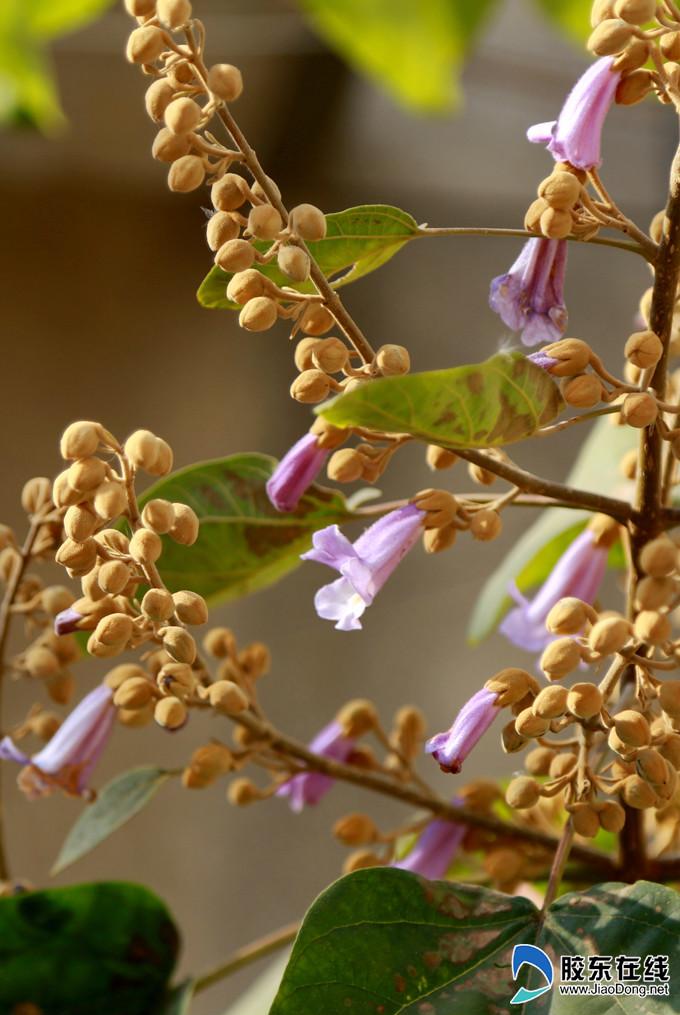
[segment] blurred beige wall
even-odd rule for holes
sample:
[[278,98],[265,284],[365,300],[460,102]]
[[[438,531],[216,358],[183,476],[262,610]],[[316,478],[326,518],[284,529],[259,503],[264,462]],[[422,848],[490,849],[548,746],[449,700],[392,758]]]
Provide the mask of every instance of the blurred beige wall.
[[[279,455],[308,428],[311,414],[286,396],[295,372],[285,327],[254,335],[239,331],[234,315],[199,308],[193,294],[212,263],[203,235],[205,195],[170,195],[163,166],[149,156],[155,130],[143,112],[144,79],[122,56],[130,21],[116,9],[100,22],[60,43],[53,54],[70,127],[58,141],[20,132],[0,138],[2,373],[0,432],[4,450],[1,520],[23,529],[18,494],[26,477],[59,471],[58,437],[73,419],[99,419],[120,438],[139,426],[153,430],[172,444],[177,467],[247,449]],[[234,113],[290,206],[308,200],[330,211],[361,203],[395,203],[429,224],[519,226],[539,180],[550,172],[551,156],[524,138],[527,125],[553,118],[588,57],[551,36],[519,0],[504,8],[465,73],[465,108],[456,116],[418,121],[337,64],[283,0],[196,0],[195,13],[207,23],[209,58],[242,66],[246,90]],[[6,764],[4,798],[12,872],[42,885],[103,878],[140,880],[159,893],[173,910],[185,934],[182,970],[201,972],[247,941],[300,916],[318,892],[339,874],[345,851],[329,836],[329,825],[349,809],[369,810],[389,829],[408,816],[400,806],[339,786],[315,809],[296,816],[278,799],[238,812],[225,801],[225,782],[199,793],[168,784],[142,815],[78,865],[50,882],[48,870],[81,805],[61,797],[30,805],[17,794],[12,767]],[[340,633],[313,613],[313,592],[330,574],[313,563],[300,568],[283,585],[215,611],[214,622],[231,626],[241,642],[268,640],[274,666],[261,685],[262,702],[281,728],[306,741],[353,695],[373,697],[386,721],[401,704],[412,701],[425,710],[434,733],[451,722],[460,705],[503,665],[533,663],[496,636],[473,653],[464,642],[469,609],[498,556],[509,549],[534,516],[518,510],[506,512],[504,533],[494,545],[475,545],[461,537],[453,551],[428,559],[418,547],[381,592],[359,633]],[[413,243],[373,277],[344,290],[349,308],[375,346],[392,341],[409,346],[416,371],[459,364],[491,356],[507,332],[487,305],[489,280],[508,269],[522,245],[516,240],[471,238]],[[590,341],[605,355],[631,331],[639,294],[649,283],[645,265],[617,250],[607,251],[570,245],[567,291],[571,333]],[[612,111],[606,126],[604,178],[618,202],[644,227],[662,204],[674,130],[667,112],[651,101],[633,109]],[[125,767],[153,762],[177,767],[219,728],[200,715],[174,737],[158,729],[120,730],[96,773],[99,786]],[[518,460],[553,478],[562,478],[573,457],[573,432],[519,449]],[[420,450],[409,447],[379,485],[387,497],[405,497],[433,482]],[[467,777],[520,765],[502,757],[497,733],[490,732],[466,766]],[[249,981],[248,971],[202,995],[191,1010],[198,1015],[220,1012]],[[6,693],[8,722],[17,720],[38,689],[11,683]],[[424,758],[422,767],[444,793],[455,793],[455,778],[440,776]],[[453,489],[470,489],[465,470],[443,476]]]

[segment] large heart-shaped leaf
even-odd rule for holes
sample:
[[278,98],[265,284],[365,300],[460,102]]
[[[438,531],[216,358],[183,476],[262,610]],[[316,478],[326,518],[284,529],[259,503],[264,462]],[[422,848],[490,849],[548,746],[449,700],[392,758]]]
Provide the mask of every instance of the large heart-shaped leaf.
[[136,884],[111,882],[79,885],[28,893],[0,899],[0,1012],[37,1011],[55,1015],[148,1015],[162,1004],[177,953],[179,935],[165,906],[150,890]]
[[167,536],[163,536],[163,550],[158,566],[166,586],[172,591],[191,589],[213,602],[238,598],[276,582],[300,563],[300,554],[311,547],[312,533],[333,523],[342,524],[353,517],[342,495],[314,484],[307,489],[294,513],[281,513],[274,508],[266,493],[265,485],[276,465],[275,459],[253,452],[197,464],[171,474],[146,491],[139,503],[155,497],[188,504],[200,519],[199,537],[192,546],[179,545]]
[[[376,1015],[488,1015],[515,1010],[508,1006],[519,988],[539,991],[550,980],[553,986],[531,1002],[530,1012],[573,1015],[613,1012],[611,996],[601,996],[606,1006],[584,1007],[584,999],[562,991],[561,970],[575,969],[581,963],[561,963],[561,956],[574,956],[584,963],[584,981],[593,994],[598,982],[616,983],[616,956],[639,957],[638,983],[663,987],[669,956],[677,956],[680,945],[680,896],[664,886],[643,882],[633,885],[609,883],[559,898],[542,916],[531,901],[472,886],[429,880],[393,867],[356,871],[337,881],[316,900],[305,917],[270,1015]],[[616,1011],[655,1015],[678,1010],[680,985],[670,983],[670,996],[647,996],[641,1009],[637,993],[616,996]],[[512,952],[517,944],[529,944],[545,953],[546,975],[524,965],[515,981],[512,972]],[[597,980],[594,970],[604,956],[612,980]],[[589,965],[591,955],[601,960]]]
[[[307,246],[325,276],[331,280],[335,289],[356,280],[379,267],[392,257],[405,243],[419,235],[419,227],[411,215],[395,207],[384,205],[370,205],[356,207],[326,215],[327,231],[324,240],[308,242]],[[233,276],[215,265],[200,286],[196,297],[203,306],[220,309],[241,309],[226,298],[226,287]],[[270,264],[253,265],[279,287],[287,286],[301,292],[315,292],[311,282],[295,285],[280,271],[275,258]],[[264,242],[254,244],[260,252],[266,252],[271,244]]]
[[411,375],[384,378],[365,384],[322,405],[317,411],[336,426],[357,426],[379,431],[407,433],[421,440],[451,448],[486,448],[520,441],[534,434],[538,428],[551,423],[565,406],[557,386],[549,374],[518,352],[497,354],[482,363]]

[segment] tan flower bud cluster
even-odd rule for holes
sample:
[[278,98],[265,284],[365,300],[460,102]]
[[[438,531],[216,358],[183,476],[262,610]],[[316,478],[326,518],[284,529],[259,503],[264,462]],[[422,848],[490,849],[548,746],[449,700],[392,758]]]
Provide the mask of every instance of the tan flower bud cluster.
[[562,239],[571,234],[579,232],[579,219],[577,210],[581,202],[582,189],[586,174],[566,163],[556,163],[550,176],[543,180],[538,187],[538,197],[528,209],[525,219],[525,228],[531,231],[552,239]]

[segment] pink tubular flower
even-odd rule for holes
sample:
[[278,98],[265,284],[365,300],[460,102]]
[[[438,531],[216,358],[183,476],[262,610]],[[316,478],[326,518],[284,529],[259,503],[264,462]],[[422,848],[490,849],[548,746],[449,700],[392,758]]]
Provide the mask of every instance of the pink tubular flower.
[[313,560],[335,568],[342,574],[339,579],[321,588],[315,596],[315,607],[320,617],[337,621],[336,628],[342,630],[361,629],[360,616],[401,560],[418,539],[426,513],[411,503],[388,513],[372,525],[352,544],[335,524],[315,533],[313,537],[314,549],[302,555],[302,559]]
[[566,161],[578,169],[589,170],[601,164],[600,148],[601,134],[605,118],[621,77],[621,71],[612,71],[613,57],[603,57],[590,66],[580,78],[570,93],[560,113],[558,120],[534,125],[526,133],[531,142],[546,143],[556,160]]
[[[438,880],[445,876],[467,832],[467,826],[463,824],[435,818],[424,830],[408,854],[400,860],[392,862],[389,866],[414,872],[426,878]],[[456,804],[463,803],[459,797],[452,801]]]
[[316,435],[308,433],[297,442],[285,455],[266,484],[267,494],[271,502],[277,510],[289,512],[295,510],[301,496],[316,477],[323,466],[329,453],[327,449],[318,447],[318,439]]
[[[334,784],[335,778],[319,772],[310,771],[297,774],[277,789],[276,795],[288,797],[291,809],[296,812],[301,812],[305,804],[316,805]],[[333,721],[321,730],[308,745],[310,751],[338,761],[348,761],[354,751],[355,741],[344,735],[342,725],[337,721]]]
[[117,711],[113,703],[113,690],[102,683],[88,694],[69,715],[44,748],[31,758],[17,748],[8,735],[0,741],[0,758],[15,761],[25,766],[18,777],[19,786],[28,798],[32,800],[49,795],[57,788],[69,795],[93,798],[95,794],[88,787],[89,778],[106,744],[115,723]]
[[551,343],[560,339],[567,326],[567,311],[564,304],[563,291],[567,252],[566,241],[539,237],[526,241],[519,256],[507,274],[492,279],[489,301],[491,308],[499,314],[506,325],[513,330],[522,330],[521,341],[528,346],[540,343]]
[[556,564],[551,573],[532,601],[527,600],[513,584],[508,591],[519,605],[508,613],[498,628],[513,644],[530,652],[542,652],[555,637],[545,627],[547,615],[554,605],[563,597],[574,597],[592,605],[605,573],[610,542],[599,539],[591,529],[586,528],[571,544]]
[[490,691],[485,687],[473,695],[458,714],[449,732],[437,734],[426,742],[425,751],[433,756],[444,772],[457,773],[461,770],[462,762],[492,723],[499,711],[497,704],[498,693]]

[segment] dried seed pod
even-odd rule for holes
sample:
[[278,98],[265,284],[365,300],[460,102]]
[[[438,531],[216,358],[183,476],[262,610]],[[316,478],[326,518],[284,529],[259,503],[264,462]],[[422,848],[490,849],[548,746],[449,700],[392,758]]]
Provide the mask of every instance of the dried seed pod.
[[551,723],[550,719],[539,717],[534,714],[531,708],[525,708],[517,717],[514,725],[519,736],[533,738],[542,736],[549,731]]
[[140,608],[143,615],[153,622],[158,623],[164,622],[170,619],[175,611],[175,603],[171,594],[166,589],[150,588],[145,594],[140,605]]
[[76,682],[72,673],[64,668],[61,671],[49,677],[45,678],[44,685],[51,699],[58,704],[64,705],[70,701],[75,691]]
[[670,621],[667,616],[656,611],[644,610],[637,615],[633,625],[635,637],[647,644],[657,646],[662,645],[670,639],[672,632]]
[[218,211],[233,211],[241,207],[247,199],[249,192],[247,181],[240,174],[228,172],[211,186],[211,199],[214,206]]
[[631,106],[643,100],[654,89],[654,78],[651,72],[645,69],[637,68],[628,72],[625,76],[620,79],[615,92],[615,101],[618,105]]
[[647,392],[633,392],[625,395],[621,407],[621,421],[635,428],[642,428],[653,425],[657,420],[659,413],[658,405],[654,396]]
[[566,775],[574,769],[577,763],[577,757],[572,753],[559,753],[550,763],[549,775],[551,779],[559,779]]
[[278,306],[275,300],[265,296],[261,296],[248,301],[239,314],[239,325],[246,330],[256,332],[267,330],[275,324],[278,316]]
[[588,644],[593,651],[602,656],[620,652],[633,633],[633,625],[623,617],[605,617],[594,625],[588,635]]
[[227,747],[220,744],[209,744],[197,749],[192,755],[189,766],[185,769],[182,775],[182,784],[188,788],[204,788],[212,784],[234,767],[234,755]]
[[376,354],[375,363],[383,376],[398,376],[406,374],[410,369],[410,357],[407,349],[401,346],[392,344],[380,346]]
[[277,255],[277,259],[278,267],[284,275],[296,283],[301,283],[307,280],[310,272],[311,262],[307,253],[297,246],[286,245],[281,247]]
[[253,207],[249,213],[247,228],[250,234],[258,239],[265,240],[272,240],[276,238],[284,225],[280,214],[272,205],[264,204]]
[[330,380],[326,374],[316,369],[310,369],[302,372],[295,380],[291,386],[290,391],[291,396],[301,402],[312,404],[323,401],[327,396],[331,387]]
[[576,803],[571,808],[571,821],[575,832],[583,837],[592,838],[596,836],[600,828],[600,824],[598,812],[591,806],[586,803]]
[[218,680],[208,688],[208,696],[211,706],[217,710],[226,714],[238,714],[249,707],[249,701],[245,692],[235,682],[228,680]]
[[622,456],[619,465],[619,472],[625,479],[633,480],[637,477],[638,453],[637,449],[631,449]]
[[458,533],[456,528],[452,524],[444,527],[428,529],[423,532],[423,543],[425,551],[429,553],[433,553],[442,552],[454,545]]
[[570,211],[558,209],[553,207],[548,207],[542,214],[539,221],[541,233],[546,237],[553,239],[563,239],[571,234],[573,226],[573,219]]
[[234,653],[236,649],[236,642],[233,634],[228,628],[222,627],[215,627],[210,630],[204,635],[203,644],[207,652],[215,658],[221,659],[226,658]]
[[145,669],[138,664],[132,663],[123,663],[110,670],[105,677],[104,681],[112,690],[116,690],[127,680],[134,678],[143,678],[148,680],[148,675]]
[[525,215],[524,226],[529,232],[540,233],[540,220],[542,215],[549,207],[546,201],[540,197],[532,202]]
[[459,503],[455,497],[447,491],[428,488],[417,493],[410,501],[427,514],[424,521],[426,528],[438,528],[443,527],[453,522],[459,509]]
[[145,26],[133,30],[128,39],[126,50],[126,56],[129,62],[144,64],[152,63],[158,59],[166,46],[162,33],[157,27]]
[[192,545],[198,537],[200,525],[198,517],[194,511],[187,505],[174,501],[173,506],[175,513],[175,520],[172,526],[168,531],[168,535],[175,541],[183,545]]
[[247,806],[260,799],[262,795],[253,782],[249,778],[242,777],[233,780],[230,784],[227,791],[227,798],[232,805],[239,806]]
[[591,8],[590,21],[592,27],[594,28],[604,20],[614,17],[614,8],[615,0],[594,0]]
[[45,477],[35,477],[30,479],[24,484],[21,494],[21,502],[22,506],[26,512],[32,515],[38,513],[52,503],[52,484],[50,480]]
[[207,79],[207,87],[216,97],[226,102],[236,101],[242,93],[243,87],[242,74],[238,68],[230,64],[215,64],[209,68]]
[[84,540],[93,535],[100,522],[100,520],[87,504],[77,504],[68,508],[63,520],[64,530],[69,538],[76,542],[82,543]]
[[323,334],[332,328],[335,323],[335,320],[328,309],[323,305],[316,303],[310,303],[305,308],[301,320],[301,328],[302,332],[308,335],[317,336]]
[[175,697],[164,697],[157,702],[154,708],[154,719],[162,727],[173,730],[179,728],[186,722],[187,716],[187,707],[181,700]]
[[156,0],[124,0],[124,4],[125,8],[130,15],[134,17],[145,17],[154,13],[156,5]]
[[130,435],[124,445],[124,454],[134,468],[142,468],[146,471],[157,462],[159,451],[158,438],[148,430],[137,430]]
[[538,189],[538,195],[545,200],[547,204],[554,209],[563,210],[570,210],[576,205],[579,199],[581,188],[579,180],[571,173],[563,171],[554,171],[551,175],[542,181]]
[[472,463],[468,463],[467,470],[469,477],[477,484],[485,487],[489,487],[495,483],[498,478],[496,474],[478,465]]
[[197,593],[187,590],[183,590],[174,593],[172,597],[175,605],[175,611],[178,618],[183,623],[194,626],[201,625],[207,622],[208,618],[208,609],[204,598]]
[[164,694],[184,699],[195,691],[197,682],[196,676],[190,664],[176,662],[163,664],[156,677],[157,686]]
[[335,718],[342,728],[345,736],[351,738],[359,738],[376,727],[378,723],[378,715],[374,704],[366,699],[353,699],[348,702],[340,709]]
[[502,529],[502,521],[500,516],[497,511],[490,509],[481,509],[471,517],[469,530],[475,540],[487,542],[494,540],[500,533]]
[[580,682],[573,685],[568,691],[567,702],[568,710],[577,717],[583,719],[589,719],[600,713],[604,703],[602,693],[596,685],[585,682]]
[[64,459],[75,460],[82,458],[88,458],[94,455],[99,445],[102,434],[102,428],[99,423],[88,421],[78,421],[69,425],[62,435],[60,442],[60,453]]
[[574,597],[565,597],[557,602],[550,610],[546,619],[546,629],[555,635],[575,635],[581,632],[588,621],[593,621],[597,619],[597,614],[593,607],[579,599]]
[[255,181],[252,187],[252,191],[256,198],[262,201],[270,201],[269,194],[270,192],[275,198],[280,200],[281,196],[280,190],[276,183],[269,177],[265,177],[266,183],[268,191],[267,195],[265,192],[259,181]]
[[632,38],[632,30],[626,22],[615,17],[601,21],[591,34],[587,42],[587,48],[599,57],[620,54]]
[[564,377],[560,384],[562,394],[567,404],[577,408],[591,409],[601,401],[603,390],[602,384],[598,378],[591,374],[584,373],[569,377]]
[[134,710],[145,707],[149,704],[154,696],[154,686],[146,676],[133,676],[123,681],[114,693],[113,702],[116,707]]
[[42,590],[41,597],[41,605],[43,610],[51,617],[55,617],[59,613],[71,606],[75,600],[75,598],[70,589],[59,585],[51,585]]
[[129,552],[129,538],[122,532],[115,529],[108,528],[99,531],[93,538],[95,542],[114,554],[122,554],[127,555]]
[[172,100],[166,108],[164,116],[166,126],[174,135],[186,135],[195,130],[200,124],[203,112],[200,106],[192,99],[185,96]]
[[547,776],[550,770],[550,766],[554,758],[557,756],[555,751],[550,748],[540,746],[535,748],[527,754],[524,765],[526,771],[530,774],[536,776]]
[[313,358],[313,351],[316,346],[321,340],[313,337],[304,337],[297,343],[294,355],[294,361],[297,368],[300,372],[311,369],[314,369],[316,365]]
[[[668,60],[676,62],[680,59],[680,31],[671,31],[663,34],[659,40],[659,46],[664,57]],[[656,243],[660,238],[654,237]]]
[[600,825],[606,831],[617,834],[624,828],[626,817],[624,808],[619,804],[614,801],[606,801],[599,807],[597,812]]
[[676,771],[680,770],[680,735],[676,734],[667,734],[662,742],[656,746],[661,755]]
[[177,627],[168,627],[158,631],[163,640],[163,647],[169,656],[174,660],[181,663],[192,664],[196,657],[196,645],[194,639],[188,632],[181,628]]
[[215,261],[224,271],[237,273],[249,269],[255,261],[256,256],[254,248],[248,241],[240,239],[232,239],[222,244],[215,256]]
[[361,813],[352,813],[338,820],[332,828],[333,835],[346,846],[353,846],[368,845],[380,840],[380,833],[372,819],[368,815]]
[[160,22],[174,32],[188,22],[192,14],[192,8],[190,0],[157,0],[156,4],[157,12]]
[[94,539],[89,538],[82,542],[76,542],[70,539],[66,539],[57,552],[55,558],[58,563],[69,569],[73,576],[79,577],[88,573],[94,567],[97,557],[97,544]]
[[218,252],[221,247],[233,240],[238,238],[240,231],[240,226],[238,222],[232,215],[225,211],[217,211],[209,219],[207,225],[206,236],[208,244],[211,250]]
[[145,527],[158,534],[162,534],[167,533],[174,523],[175,519],[175,513],[172,504],[167,500],[160,498],[154,498],[145,504],[141,514],[142,521]]
[[67,480],[70,488],[83,495],[91,494],[103,481],[106,475],[106,467],[101,459],[94,457],[87,457],[76,460],[67,471]]
[[654,18],[656,9],[656,0],[616,0],[614,7],[615,16],[632,25],[642,25]]
[[108,594],[117,595],[123,592],[130,580],[130,568],[125,562],[113,560],[104,562],[99,569],[97,573],[97,580],[101,589]]
[[334,373],[340,371],[347,365],[349,358],[349,351],[344,342],[337,338],[331,337],[324,339],[315,339],[311,357],[313,365],[327,373]]
[[22,663],[22,669],[30,676],[36,678],[44,678],[55,675],[62,667],[60,660],[54,652],[45,646],[39,645],[33,645],[27,649],[23,656]]
[[654,748],[650,747],[642,750],[638,753],[635,761],[637,774],[643,778],[648,782],[658,791],[657,787],[662,787],[667,784],[670,778],[670,770],[667,760]]
[[630,807],[637,809],[645,809],[656,806],[658,802],[658,797],[651,785],[637,774],[633,774],[624,779],[619,791],[622,801]]
[[162,127],[157,134],[152,146],[152,156],[156,159],[168,163],[172,163],[181,158],[189,154],[191,150],[191,135],[178,135],[174,134],[166,127]]
[[668,679],[662,683],[658,689],[658,699],[660,707],[665,713],[673,718],[680,718],[680,680]]
[[458,456],[453,451],[434,445],[427,445],[426,456],[426,462],[430,469],[434,471],[439,471],[450,467],[458,461]]
[[581,653],[579,645],[571,638],[565,637],[554,640],[548,645],[542,654],[539,665],[551,680],[556,680],[574,671],[579,667],[581,659]]
[[520,735],[516,729],[515,720],[512,720],[503,727],[501,736],[502,748],[505,753],[516,753],[520,751],[525,747],[529,740],[528,736]]
[[170,166],[168,177],[168,187],[175,192],[189,192],[199,187],[204,182],[205,170],[202,159],[196,155],[189,154],[176,159]]
[[500,671],[487,681],[484,686],[489,691],[497,695],[496,704],[499,708],[511,706],[522,701],[529,694],[536,696],[539,692],[539,685],[536,679],[523,669],[514,667],[510,667]]
[[93,634],[99,643],[106,646],[113,646],[126,645],[134,631],[134,624],[132,618],[126,614],[114,613],[102,618],[98,623]]
[[154,122],[159,123],[163,120],[165,112],[170,103],[174,100],[176,94],[174,84],[165,77],[161,77],[156,79],[148,88],[145,95],[145,105],[147,113]]
[[334,452],[329,461],[327,467],[327,474],[330,479],[339,482],[353,482],[361,477],[367,457],[353,448],[342,448]]
[[228,299],[243,306],[253,299],[266,296],[272,298],[276,291],[272,281],[255,268],[249,268],[235,274],[228,284],[226,293]]
[[526,776],[521,776],[512,780],[507,787],[505,797],[507,804],[513,809],[524,809],[534,806],[540,798],[541,794],[541,788],[539,783],[533,778]]
[[584,373],[592,358],[592,352],[589,346],[581,340],[573,338],[566,338],[544,347],[543,352],[552,359],[556,359],[560,361],[557,365],[551,366],[550,373],[557,377],[574,377]]
[[132,557],[140,564],[153,564],[158,560],[162,552],[162,542],[160,536],[146,528],[142,528],[133,534],[130,540],[129,551]]
[[56,507],[63,508],[83,501],[83,495],[72,489],[68,482],[68,469],[58,475],[55,479],[52,488],[52,498]]
[[631,334],[626,342],[625,351],[626,358],[634,365],[642,369],[655,366],[662,356],[663,350],[662,342],[654,332],[647,330]]
[[123,483],[113,480],[107,480],[100,484],[95,493],[92,505],[99,518],[107,521],[117,518],[126,511],[128,504],[126,491]]
[[538,717],[551,719],[556,718],[565,714],[567,710],[567,703],[568,691],[563,685],[552,685],[541,689],[531,707],[532,712]]
[[646,747],[651,742],[651,730],[648,722],[642,714],[631,709],[626,709],[614,716],[614,728],[618,736],[623,743],[634,748]]
[[639,559],[640,567],[649,575],[656,577],[668,576],[677,570],[679,561],[677,546],[664,534],[647,543],[641,550]]
[[326,236],[326,218],[321,210],[310,204],[301,204],[291,209],[289,223],[291,227],[304,241],[320,241]]

